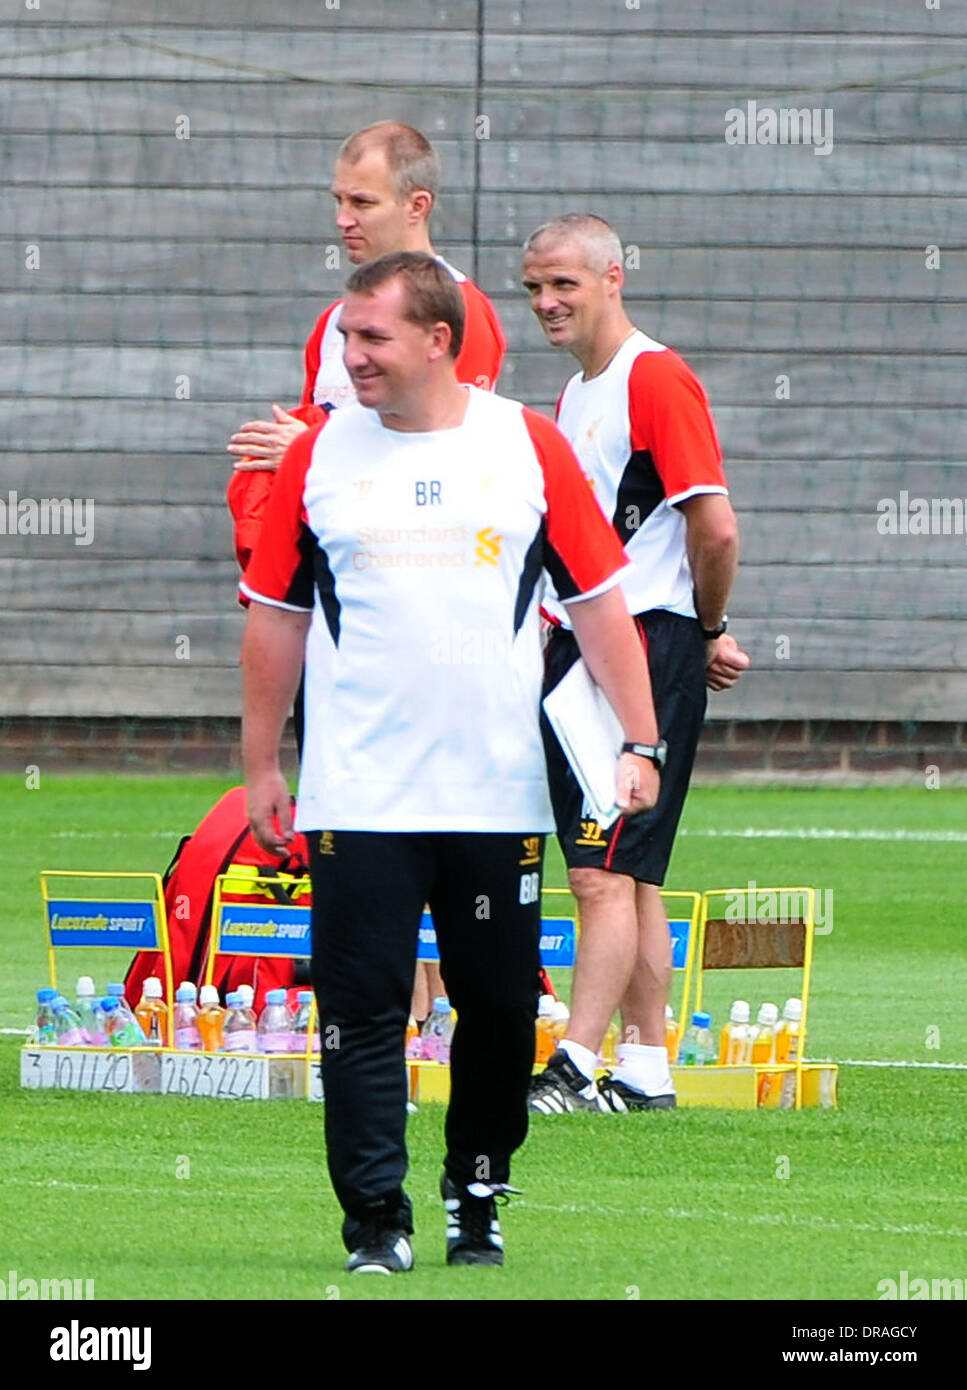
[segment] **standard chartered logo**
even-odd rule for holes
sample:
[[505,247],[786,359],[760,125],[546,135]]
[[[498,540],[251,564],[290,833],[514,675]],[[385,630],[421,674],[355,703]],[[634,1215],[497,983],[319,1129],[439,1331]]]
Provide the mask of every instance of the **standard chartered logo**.
[[503,539],[502,535],[494,535],[492,527],[486,527],[476,532],[475,565],[487,564],[497,566],[500,549]]

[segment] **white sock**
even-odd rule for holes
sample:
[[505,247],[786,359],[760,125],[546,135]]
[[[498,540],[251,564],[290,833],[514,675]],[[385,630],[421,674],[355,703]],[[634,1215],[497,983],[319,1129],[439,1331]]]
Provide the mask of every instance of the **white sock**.
[[670,1074],[667,1050],[664,1046],[649,1046],[637,1044],[621,1044],[616,1048],[617,1066],[612,1076],[629,1087],[648,1096],[675,1094],[675,1088]]
[[597,1059],[594,1051],[571,1040],[564,1038],[558,1044],[558,1048],[563,1050],[588,1083],[588,1086],[582,1094],[589,1094],[594,1088],[594,1078],[597,1065]]

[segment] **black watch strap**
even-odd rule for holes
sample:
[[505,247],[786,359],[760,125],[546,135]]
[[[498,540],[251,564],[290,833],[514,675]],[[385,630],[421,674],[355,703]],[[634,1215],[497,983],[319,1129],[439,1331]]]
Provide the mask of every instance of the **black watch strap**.
[[704,640],[708,641],[715,640],[726,632],[728,627],[728,620],[727,615],[724,615],[719,625],[712,629],[706,629],[700,625],[701,634]]
[[648,759],[660,770],[664,767],[667,757],[667,742],[663,738],[655,745],[644,744],[632,742],[626,742],[622,744],[621,753],[628,753]]

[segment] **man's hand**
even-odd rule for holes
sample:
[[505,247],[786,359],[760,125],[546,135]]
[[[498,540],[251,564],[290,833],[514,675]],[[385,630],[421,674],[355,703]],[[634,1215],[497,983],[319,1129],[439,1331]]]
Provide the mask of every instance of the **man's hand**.
[[706,684],[712,691],[720,691],[728,689],[735,685],[741,675],[750,666],[750,658],[738,645],[733,637],[726,633],[716,639],[706,643]]
[[248,779],[247,804],[250,828],[260,847],[275,856],[285,856],[294,838],[288,785],[279,770]]
[[660,772],[650,760],[630,753],[623,753],[618,760],[616,774],[616,804],[625,816],[632,816],[655,807],[660,789]]
[[287,447],[309,426],[274,403],[272,409],[275,417],[273,421],[258,420],[246,422],[231,438],[227,451],[241,457],[234,465],[238,471],[277,470]]

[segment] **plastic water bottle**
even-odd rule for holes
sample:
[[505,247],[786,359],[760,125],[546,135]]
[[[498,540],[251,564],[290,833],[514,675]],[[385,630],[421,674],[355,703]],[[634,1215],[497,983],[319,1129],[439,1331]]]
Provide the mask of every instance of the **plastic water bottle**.
[[752,1048],[754,1029],[750,1024],[750,1006],[747,1001],[738,1000],[733,1003],[730,1013],[730,1021],[721,1031],[718,1061],[720,1065],[750,1065],[752,1060]]
[[420,1060],[422,1056],[421,1040],[419,1025],[411,1013],[408,1019],[404,1040],[404,1056],[407,1061]]
[[124,985],[120,983],[106,985],[106,997],[114,997],[117,1002],[118,1013],[133,1030],[129,1036],[138,1038],[138,1042],[126,1042],[124,1046],[145,1046],[147,1040],[141,1027],[124,994]]
[[[291,1022],[286,1002],[286,990],[282,988],[270,990],[266,993],[266,1003],[258,1020],[256,1029],[258,1046],[258,1051],[265,1054],[289,1053],[292,1045]],[[241,1000],[244,1009],[244,996]]]
[[179,986],[176,992],[173,1023],[174,1047],[179,1050],[200,1050],[203,1045],[197,1021],[198,1013],[196,1005],[196,990],[193,984],[186,982]]
[[114,995],[108,995],[101,1001],[100,1008],[103,1018],[104,1028],[110,1047],[125,1048],[143,1046],[145,1041],[142,1031],[134,1018],[127,1019],[121,1009],[119,998]]
[[693,1066],[713,1065],[716,1061],[717,1053],[711,1027],[711,1015],[704,1012],[696,1012],[682,1042],[679,1058],[680,1065]]
[[776,1031],[779,1009],[774,1003],[766,1002],[761,1005],[757,1018],[755,1035],[753,1040],[752,1059],[754,1064],[763,1065],[776,1062]]
[[453,1012],[448,999],[444,996],[439,996],[434,999],[432,1011],[424,1023],[421,1039],[422,1043],[422,1055],[425,1060],[435,1060],[443,1064],[449,1064],[451,1043],[454,1027]]
[[217,988],[213,985],[202,985],[198,995],[199,1005],[196,1023],[201,1037],[203,1050],[212,1053],[222,1050],[224,1038],[223,1034],[226,1010],[221,1006]]
[[802,1000],[794,997],[787,1000],[783,1012],[783,1019],[776,1032],[776,1042],[775,1059],[777,1063],[796,1063],[799,1056],[801,1036]]
[[[313,1011],[313,990],[308,989],[298,991],[296,1011],[290,1022],[291,1051],[303,1054],[306,1052]],[[318,1017],[315,1018],[310,1050],[315,1054],[320,1053],[320,1039]]]
[[161,980],[156,977],[147,977],[144,982],[142,997],[135,1011],[135,1015],[149,1046],[167,1047],[169,1032],[168,1008],[164,1001]]
[[236,991],[229,994],[226,998],[227,1011],[224,1022],[222,1050],[226,1052],[243,1053],[255,1053],[259,1050],[255,1019],[252,1010],[245,1007],[242,997]]
[[535,1065],[544,1066],[556,1049],[557,1040],[554,1034],[554,1007],[557,1001],[552,994],[542,994],[538,1001],[538,1010],[535,1027]]
[[53,1006],[58,997],[57,991],[52,988],[42,988],[37,991],[36,1040],[38,1045],[54,1045],[57,1040],[57,1033],[55,1028]]
[[92,977],[83,976],[77,979],[75,994],[75,1011],[79,1016],[82,1028],[87,1033],[91,1043],[104,1045],[98,1021],[95,1016],[96,996],[95,986]]
[[90,1045],[90,1036],[82,1026],[80,1017],[64,998],[60,998],[53,1003],[54,1026],[56,1033],[57,1046],[77,1046]]
[[678,1057],[678,1028],[671,1005],[665,1005],[665,1030],[666,1048],[670,1065],[674,1065]]

